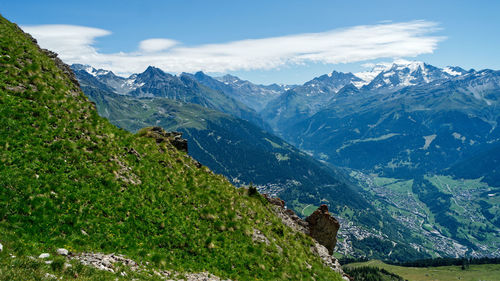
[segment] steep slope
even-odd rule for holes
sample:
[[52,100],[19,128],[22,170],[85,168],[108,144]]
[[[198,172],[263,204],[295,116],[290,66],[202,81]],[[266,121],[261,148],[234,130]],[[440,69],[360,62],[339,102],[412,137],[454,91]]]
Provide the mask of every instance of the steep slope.
[[[244,104],[229,96],[220,91],[209,88],[197,82],[192,75],[184,74],[176,76],[163,72],[161,69],[149,66],[143,73],[134,74],[127,78],[120,77],[107,70],[96,70],[89,66],[73,65],[72,67],[76,72],[80,80],[85,84],[90,83],[95,85],[95,82],[83,81],[87,78],[96,80],[112,89],[118,94],[139,97],[163,97],[184,102],[197,104],[207,108],[214,109],[248,121],[267,130],[271,130],[268,126],[255,111]],[[84,73],[88,75],[81,75]]]
[[[270,280],[339,280],[340,276],[324,266],[319,257],[311,254],[312,239],[283,226],[265,201],[259,196],[248,196],[244,189],[237,190],[221,176],[214,175],[207,168],[197,168],[196,162],[161,138],[151,138],[147,130],[137,136],[115,127],[98,115],[94,107],[81,92],[69,69],[53,53],[41,51],[19,28],[0,17],[0,135],[0,228],[2,247],[2,268],[18,268],[20,272],[27,272],[25,265],[34,266],[34,262],[21,263],[16,260],[45,251],[53,253],[56,247],[67,247],[73,252],[117,252],[128,255],[143,264],[147,262],[159,269],[172,269],[182,272],[208,271],[222,277],[243,280],[265,279]],[[74,269],[62,269],[62,263],[59,267],[46,267],[55,270],[59,268],[65,279],[78,277],[81,267]],[[256,232],[267,238],[268,243],[255,241],[251,235]],[[104,276],[114,281],[118,273]],[[154,276],[142,276],[141,279],[154,279]],[[34,275],[17,278],[35,279]],[[7,253],[17,257],[7,259]]]
[[492,186],[500,187],[500,144],[496,144],[495,146],[476,153],[470,157],[459,162],[452,166],[447,172],[457,177],[474,179],[478,178],[482,178],[482,180]]

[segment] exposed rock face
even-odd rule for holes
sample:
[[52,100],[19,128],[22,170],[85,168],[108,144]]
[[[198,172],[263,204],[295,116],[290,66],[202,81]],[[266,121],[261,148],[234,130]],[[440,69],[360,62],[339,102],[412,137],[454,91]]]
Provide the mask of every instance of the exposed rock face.
[[287,226],[294,230],[310,235],[315,241],[315,245],[311,249],[312,252],[320,257],[325,265],[342,275],[343,280],[349,281],[351,279],[348,275],[344,273],[338,260],[334,257],[332,255],[336,242],[336,236],[340,225],[338,221],[329,214],[327,205],[320,206],[315,212],[304,221],[299,217],[290,209],[285,209],[285,202],[278,198],[274,198],[264,194],[264,198],[266,198],[271,205],[274,212],[282,221]]
[[182,133],[178,132],[168,132],[160,127],[149,127],[141,130],[139,134],[156,139],[156,143],[169,142],[176,148],[181,151],[188,152],[188,147],[187,140],[182,138]]
[[338,220],[333,217],[329,214],[327,205],[322,205],[308,217],[306,219],[309,225],[309,235],[315,239],[319,243],[327,248],[330,255],[332,255],[337,241],[337,233],[340,227]]

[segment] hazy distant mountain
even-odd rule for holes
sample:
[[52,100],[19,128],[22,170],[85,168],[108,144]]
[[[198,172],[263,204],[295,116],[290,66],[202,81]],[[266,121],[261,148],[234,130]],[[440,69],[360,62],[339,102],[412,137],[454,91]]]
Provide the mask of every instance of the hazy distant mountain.
[[293,86],[273,84],[271,85],[258,85],[231,75],[227,75],[220,77],[214,78],[205,74],[202,72],[196,72],[193,76],[198,82],[213,89],[218,90],[252,108],[258,112],[262,110],[267,104],[271,100],[275,98],[288,89]]
[[283,93],[282,95],[271,101],[268,104],[261,114],[272,126],[277,132],[281,132],[287,127],[294,124],[300,120],[308,117],[320,110],[325,104],[329,102],[340,89],[349,84],[363,81],[351,73],[342,73],[334,71],[334,72],[315,78],[301,86],[295,87]]

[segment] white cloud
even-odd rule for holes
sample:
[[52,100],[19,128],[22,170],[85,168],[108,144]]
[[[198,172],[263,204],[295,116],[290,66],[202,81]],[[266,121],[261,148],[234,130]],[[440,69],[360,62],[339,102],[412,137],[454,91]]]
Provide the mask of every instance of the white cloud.
[[76,62],[88,60],[96,60],[95,56],[100,56],[97,51],[93,46],[95,38],[110,35],[111,32],[101,29],[81,26],[67,25],[39,25],[37,26],[21,26],[24,31],[29,33],[36,38],[40,45],[44,48],[57,52],[62,59],[67,62]]
[[223,72],[241,70],[274,69],[293,64],[305,64],[311,62],[331,64],[358,62],[382,58],[393,58],[412,57],[433,52],[444,37],[429,35],[439,29],[436,23],[420,20],[408,22],[357,26],[318,33],[310,33],[259,39],[251,39],[222,43],[186,47],[179,45],[177,41],[165,38],[148,39],[141,42],[137,52],[107,54],[99,52],[93,45],[95,38],[111,34],[105,30],[78,26],[64,25],[22,26],[24,30],[32,34],[39,42],[41,46],[56,51],[65,62],[89,64],[95,67],[109,69],[119,74],[128,74],[142,71],[151,64],[169,72],[192,72],[200,70],[208,72]]
[[149,39],[141,41],[139,45],[139,49],[145,52],[156,52],[163,51],[172,47],[178,44],[178,42],[174,40],[169,39],[157,38],[151,38],[153,39]]

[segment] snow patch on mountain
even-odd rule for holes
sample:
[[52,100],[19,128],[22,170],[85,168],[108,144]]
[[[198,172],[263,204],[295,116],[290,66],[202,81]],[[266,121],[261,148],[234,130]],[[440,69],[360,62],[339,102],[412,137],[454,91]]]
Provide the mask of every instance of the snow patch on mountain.
[[444,72],[452,76],[458,76],[463,74],[463,73],[456,71],[455,71],[450,67],[446,67],[443,69],[443,73]]

